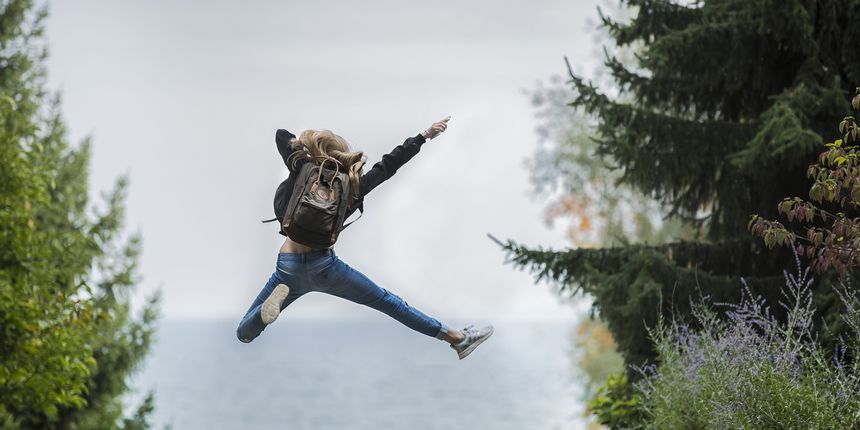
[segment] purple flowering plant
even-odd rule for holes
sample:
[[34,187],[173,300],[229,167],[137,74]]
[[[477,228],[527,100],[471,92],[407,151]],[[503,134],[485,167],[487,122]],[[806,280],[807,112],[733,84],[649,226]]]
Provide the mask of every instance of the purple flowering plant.
[[814,329],[815,310],[810,286],[814,283],[809,266],[804,267],[795,251],[795,271],[784,271],[785,282],[778,305],[785,310],[788,318],[776,319],[770,306],[762,297],[753,295],[743,279],[739,304],[709,303],[706,297],[694,305],[695,330],[686,324],[664,320],[649,332],[658,353],[658,362],[637,369],[643,376],[634,386],[640,397],[648,428],[693,428],[697,429],[750,428],[805,428],[828,429],[860,427],[860,360],[856,359],[860,344],[860,299],[847,278],[838,285],[837,292],[844,306],[841,317],[849,328],[850,338],[844,338],[835,351],[827,351],[818,341]]

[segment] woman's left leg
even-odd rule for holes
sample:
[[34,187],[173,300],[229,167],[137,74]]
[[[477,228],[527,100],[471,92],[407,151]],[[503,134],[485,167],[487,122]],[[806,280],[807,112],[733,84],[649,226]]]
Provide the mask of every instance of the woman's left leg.
[[406,301],[385,289],[380,287],[360,272],[352,268],[341,260],[337,259],[336,263],[329,269],[334,272],[329,278],[336,280],[330,284],[324,283],[316,286],[316,290],[349,300],[370,307],[386,314],[410,328],[423,334],[443,340],[450,341],[449,331],[461,338],[459,331],[449,329],[449,327],[408,304]]

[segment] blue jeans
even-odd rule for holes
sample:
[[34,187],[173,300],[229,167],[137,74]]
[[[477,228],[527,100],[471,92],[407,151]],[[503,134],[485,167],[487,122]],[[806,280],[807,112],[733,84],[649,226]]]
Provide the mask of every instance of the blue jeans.
[[261,315],[261,305],[279,283],[289,286],[289,294],[282,304],[281,310],[303,295],[312,291],[322,292],[346,299],[359,304],[365,305],[385,313],[408,327],[423,334],[441,339],[448,333],[448,327],[411,306],[398,296],[378,286],[368,278],[339,259],[332,248],[308,253],[278,253],[276,269],[248,310],[237,328],[237,336],[240,341],[247,343],[256,338],[265,328]]

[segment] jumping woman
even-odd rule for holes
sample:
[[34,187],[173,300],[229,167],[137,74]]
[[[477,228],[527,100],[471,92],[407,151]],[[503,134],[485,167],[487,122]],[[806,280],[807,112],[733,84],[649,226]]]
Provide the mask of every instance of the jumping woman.
[[[313,291],[322,292],[370,307],[384,313],[417,332],[445,341],[457,352],[461,360],[493,334],[493,326],[487,326],[480,329],[469,326],[461,330],[453,329],[413,307],[396,295],[381,287],[337,257],[332,247],[313,248],[292,239],[281,230],[286,238],[278,253],[275,270],[242,319],[237,329],[237,335],[240,341],[247,343],[256,338],[289,305],[303,295]],[[289,171],[289,176],[276,193],[276,213],[277,201],[289,201],[300,172],[304,163],[317,163],[321,160],[329,160],[338,166],[339,171],[347,173],[351,204],[346,212],[346,217],[363,207],[364,197],[380,184],[393,176],[397,170],[418,153],[423,144],[446,130],[450,116],[433,124],[424,132],[408,138],[373,166],[367,173],[363,174],[363,153],[352,151],[344,139],[328,130],[306,130],[298,137],[283,129],[277,130],[275,139],[278,150]]]

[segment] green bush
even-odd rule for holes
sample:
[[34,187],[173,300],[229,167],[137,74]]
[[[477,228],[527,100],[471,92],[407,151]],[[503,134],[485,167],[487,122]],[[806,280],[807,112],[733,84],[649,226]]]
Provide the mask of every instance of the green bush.
[[641,402],[641,396],[628,383],[626,374],[620,373],[609,377],[606,383],[588,403],[588,412],[595,416],[598,422],[613,429],[634,429],[641,428],[645,417]]

